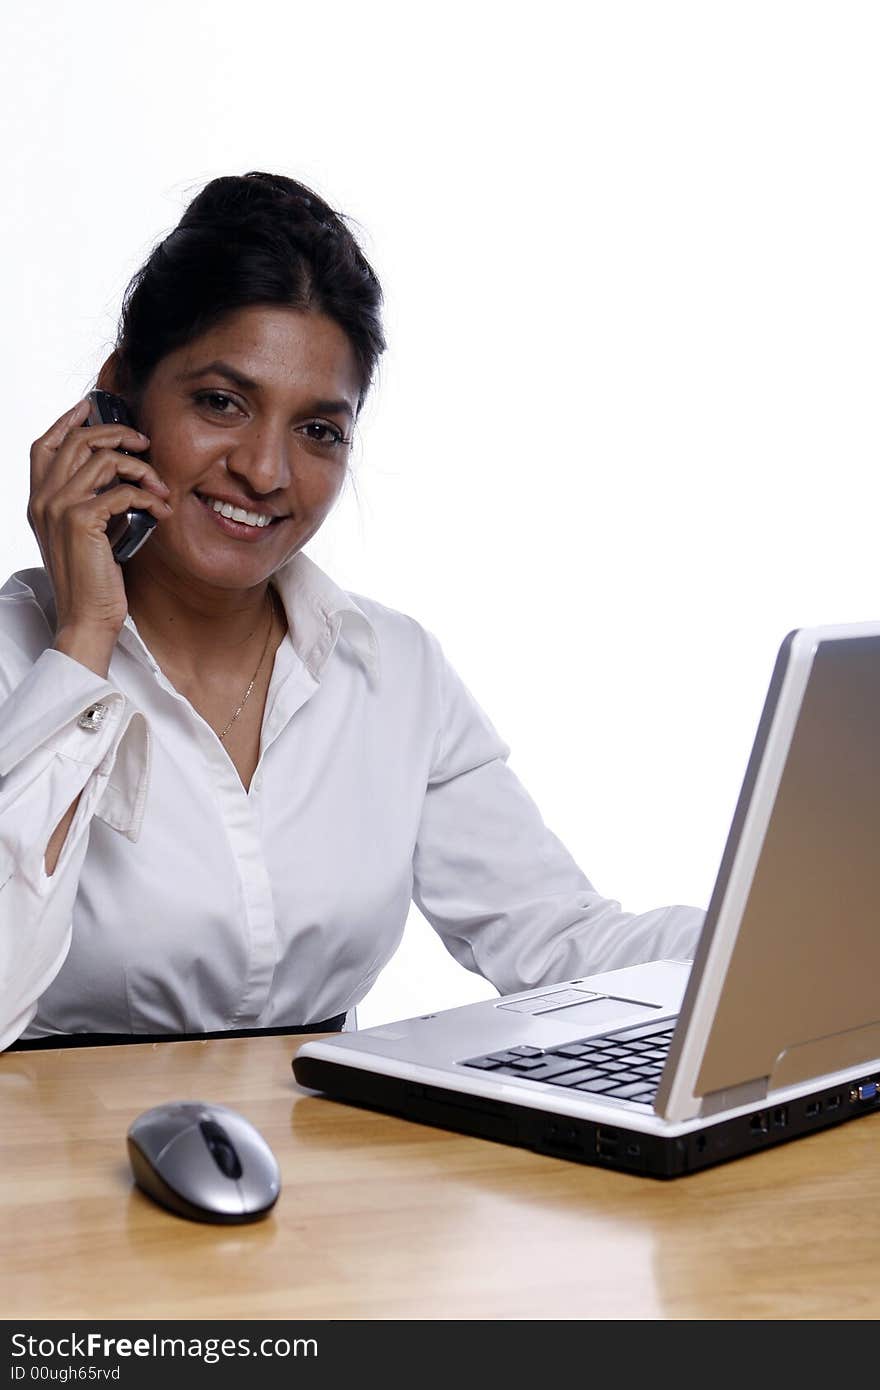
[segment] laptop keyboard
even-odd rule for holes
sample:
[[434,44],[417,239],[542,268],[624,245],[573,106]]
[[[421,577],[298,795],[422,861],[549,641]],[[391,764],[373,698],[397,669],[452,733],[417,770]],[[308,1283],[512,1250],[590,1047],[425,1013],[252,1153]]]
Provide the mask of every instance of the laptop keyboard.
[[573,1091],[592,1093],[642,1104],[652,1104],[665,1063],[676,1020],[665,1020],[601,1036],[594,1036],[546,1049],[523,1045],[465,1060],[462,1065],[496,1073],[566,1087]]

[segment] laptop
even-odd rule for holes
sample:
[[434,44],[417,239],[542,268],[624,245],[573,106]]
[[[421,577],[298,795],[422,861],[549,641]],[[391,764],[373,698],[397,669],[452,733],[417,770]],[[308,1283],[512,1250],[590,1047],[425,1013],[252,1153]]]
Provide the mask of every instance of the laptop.
[[872,1113],[880,1109],[880,622],[796,629],[780,647],[694,961],[659,960],[302,1044],[292,1063],[297,1083],[326,1097],[567,1159],[660,1178],[677,1177]]

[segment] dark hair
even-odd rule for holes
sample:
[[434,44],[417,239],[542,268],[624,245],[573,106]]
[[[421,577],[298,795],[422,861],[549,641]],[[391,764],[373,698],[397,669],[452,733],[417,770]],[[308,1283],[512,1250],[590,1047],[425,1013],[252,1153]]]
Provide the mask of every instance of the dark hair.
[[125,290],[115,346],[122,394],[137,402],[154,368],[164,356],[193,340],[231,314],[247,306],[278,305],[319,312],[334,320],[347,334],[359,365],[361,381],[357,406],[358,414],[372,384],[379,356],[387,348],[381,324],[382,291],[378,280],[343,218],[310,188],[286,176],[255,172],[212,179],[189,204],[175,229],[158,244]]

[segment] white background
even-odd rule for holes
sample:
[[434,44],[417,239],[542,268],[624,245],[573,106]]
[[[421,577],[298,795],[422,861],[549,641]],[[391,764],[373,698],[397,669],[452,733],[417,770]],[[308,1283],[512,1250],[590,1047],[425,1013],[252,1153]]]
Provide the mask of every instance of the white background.
[[[880,617],[877,593],[880,13],[876,4],[737,0],[733,3],[449,3],[441,7],[343,0],[333,4],[163,0],[141,7],[47,0],[7,15],[2,49],[3,299],[3,576],[41,560],[26,519],[29,443],[89,389],[113,341],[124,286],[208,178],[258,168],[303,179],[348,216],[385,289],[389,349],[357,434],[354,482],[307,552],[345,587],[410,613],[432,630],[513,751],[509,762],[597,889],[636,911],[675,901],[706,906],[779,640],[795,625]],[[360,1026],[495,994],[455,963],[414,909],[402,947],[357,1013]]]

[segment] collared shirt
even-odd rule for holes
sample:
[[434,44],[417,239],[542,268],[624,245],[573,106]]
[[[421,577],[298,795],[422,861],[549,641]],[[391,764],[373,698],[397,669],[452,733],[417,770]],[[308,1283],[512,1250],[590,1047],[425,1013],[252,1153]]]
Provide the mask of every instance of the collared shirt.
[[[56,619],[51,583],[41,566],[16,572],[0,592],[0,1049],[16,1040],[79,1032],[178,1033],[303,1025],[353,1011],[400,943],[413,899],[458,963],[488,979],[503,994],[655,958],[691,959],[704,913],[695,907],[667,907],[634,916],[594,890],[507,764],[509,748],[447,660],[436,637],[409,615],[340,588],[301,551],[271,577],[286,609],[289,630],[277,650],[265,707],[258,765],[248,791],[216,733],[165,676],[129,614],[118,636],[106,680],[53,647]],[[45,875],[44,855],[53,831],[79,793],[83,793],[52,876]]]

